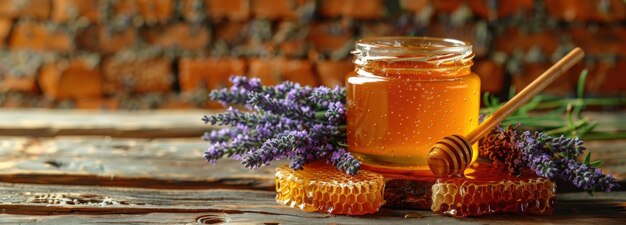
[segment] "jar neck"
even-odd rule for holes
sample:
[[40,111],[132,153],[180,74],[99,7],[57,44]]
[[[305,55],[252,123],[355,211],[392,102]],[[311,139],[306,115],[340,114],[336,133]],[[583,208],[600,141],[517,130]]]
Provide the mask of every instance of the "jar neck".
[[365,63],[355,63],[355,68],[358,74],[363,75],[384,77],[397,78],[422,78],[426,79],[443,78],[449,78],[465,76],[471,74],[471,66],[474,64],[472,59],[466,61],[461,65],[440,64],[438,65],[425,62],[413,61],[392,61],[394,62],[387,61],[371,60]]
[[426,37],[375,37],[371,38],[360,39],[356,44],[353,52],[354,56],[354,63],[358,72],[374,76],[397,77],[421,77],[430,78],[463,76],[471,73],[470,68],[473,64],[473,59],[474,55],[471,43],[450,39]]

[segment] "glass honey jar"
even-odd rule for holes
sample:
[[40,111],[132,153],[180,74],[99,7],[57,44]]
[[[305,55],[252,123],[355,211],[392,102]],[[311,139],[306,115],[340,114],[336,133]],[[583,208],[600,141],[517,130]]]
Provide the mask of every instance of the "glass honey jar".
[[[354,52],[355,69],[346,76],[347,100],[347,130],[349,151],[363,163],[364,167],[373,170],[387,172],[419,172],[430,173],[427,163],[427,155],[432,146],[443,137],[455,134],[466,135],[478,125],[480,93],[480,78],[471,71],[474,54],[470,43],[457,40],[426,37],[377,37],[358,40]],[[473,162],[478,155],[476,145],[473,149]]]

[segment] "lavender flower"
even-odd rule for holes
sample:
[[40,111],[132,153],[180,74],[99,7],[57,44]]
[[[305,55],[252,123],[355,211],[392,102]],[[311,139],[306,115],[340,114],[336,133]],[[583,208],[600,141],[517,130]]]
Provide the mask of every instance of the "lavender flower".
[[327,87],[320,87],[318,88],[317,88],[311,93],[310,100],[315,103],[322,107],[328,107],[331,103],[338,102],[343,102],[345,103],[346,94],[345,93],[345,88],[340,87],[336,87],[333,89],[331,89]]
[[258,78],[248,78],[244,76],[231,76],[229,79],[232,84],[233,84],[232,88],[241,88],[248,91],[260,90],[262,89],[261,80]]
[[330,103],[328,106],[328,110],[325,114],[325,115],[331,123],[336,123],[345,122],[346,112],[345,106],[341,102],[337,101],[339,102]]
[[228,127],[227,128],[223,128],[218,130],[214,130],[210,132],[206,132],[203,134],[202,139],[211,143],[216,143],[223,142],[227,141],[241,133],[248,128],[242,128],[234,127],[236,128]]
[[304,140],[306,139],[307,131],[289,131],[282,134],[277,135],[276,137],[265,141],[261,147],[253,151],[248,152],[243,158],[242,164],[246,167],[254,169],[259,167],[263,165],[269,165],[271,161],[287,158],[288,151],[292,150],[302,145]]
[[329,161],[331,163],[341,170],[344,171],[349,174],[356,174],[359,169],[361,165],[359,161],[354,158],[350,153],[345,151],[345,149],[341,148],[340,149],[334,152],[330,158]]
[[267,95],[263,95],[256,93],[251,93],[249,96],[248,104],[255,106],[257,110],[265,111],[270,112],[276,114],[282,114],[290,118],[304,120],[310,120],[314,118],[314,113],[309,106],[305,105],[299,105],[295,102],[290,101],[286,100],[279,100],[271,97]]
[[302,169],[304,164],[317,160],[326,160],[348,174],[356,174],[360,168],[361,164],[341,147],[346,141],[346,134],[341,130],[345,128],[345,90],[341,88],[330,89],[325,87],[314,88],[287,81],[275,86],[263,86],[257,78],[231,77],[232,87],[211,91],[210,99],[219,101],[226,105],[243,105],[252,112],[242,112],[231,107],[225,113],[204,116],[202,121],[214,125],[229,126],[235,128],[226,128],[205,134],[202,138],[214,144],[207,149],[204,156],[207,160],[213,163],[225,156],[241,160],[244,166],[253,169],[269,164],[273,161],[283,159],[291,160],[290,167],[294,169]]
[[248,100],[248,91],[245,89],[240,88],[236,87],[234,87],[230,89],[224,88],[225,89],[214,90],[209,93],[209,97],[211,100],[215,100],[219,101],[222,105],[227,105],[234,104],[232,105],[241,104],[245,104]]
[[562,179],[570,182],[579,188],[588,191],[600,190],[609,191],[618,186],[617,180],[610,175],[603,174],[601,170],[595,168],[588,163],[577,162],[575,158],[583,153],[586,149],[579,138],[554,137],[538,132],[534,132],[526,131],[520,134],[516,126],[506,128],[498,127],[492,131],[487,137],[481,140],[482,149],[480,151],[481,156],[494,160],[494,162],[503,164],[513,174],[519,174],[523,168],[528,167],[538,175],[551,179]]
[[215,115],[205,115],[202,119],[205,123],[205,124],[209,123],[212,125],[223,125],[238,126],[236,125],[252,126],[263,123],[277,123],[281,121],[280,117],[274,114],[268,113],[244,113],[231,107],[226,111],[228,112]]

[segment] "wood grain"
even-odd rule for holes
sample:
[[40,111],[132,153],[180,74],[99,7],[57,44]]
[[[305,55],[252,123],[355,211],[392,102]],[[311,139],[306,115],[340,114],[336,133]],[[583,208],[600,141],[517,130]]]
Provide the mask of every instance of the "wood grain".
[[458,219],[436,214],[427,210],[393,210],[385,209],[373,215],[359,217],[335,216],[319,213],[305,213],[299,210],[280,206],[274,202],[274,192],[267,191],[222,189],[200,190],[162,190],[131,188],[97,187],[50,185],[30,185],[0,183],[0,211],[8,215],[0,216],[0,223],[34,222],[44,224],[119,223],[168,223],[223,222],[247,223],[310,224],[330,223],[343,224],[398,224],[409,223],[432,224],[500,224],[504,223],[527,224],[553,223],[558,224],[620,224],[626,217],[626,192],[598,193],[592,198],[585,193],[574,193],[559,195],[557,202],[557,210],[554,216],[542,216],[498,215],[474,218]]
[[253,171],[244,168],[238,161],[227,159],[220,161],[218,165],[210,165],[203,159],[202,155],[208,144],[196,138],[192,139],[157,139],[153,140],[98,137],[68,137],[48,139],[7,137],[2,137],[0,141],[0,182],[23,183],[86,185],[115,186],[124,187],[204,189],[209,188],[232,188],[274,190],[274,167],[266,167]]
[[111,111],[71,110],[26,109],[12,110],[3,108],[0,112],[0,135],[9,136],[22,136],[45,137],[68,135],[87,135],[144,138],[173,137],[198,137],[204,132],[217,127],[203,124],[201,117],[206,114],[216,113],[218,111],[198,110],[166,110],[144,111]]

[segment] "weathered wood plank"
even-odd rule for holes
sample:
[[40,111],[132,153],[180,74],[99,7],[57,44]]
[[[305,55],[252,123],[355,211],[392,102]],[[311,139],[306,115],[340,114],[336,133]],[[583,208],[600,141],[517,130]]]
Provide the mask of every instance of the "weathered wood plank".
[[166,110],[144,111],[106,111],[72,110],[26,109],[12,110],[3,108],[0,112],[0,135],[9,136],[23,136],[46,137],[66,135],[90,135],[120,137],[151,138],[164,137],[198,137],[205,131],[216,127],[203,124],[201,117],[206,114],[214,113],[217,111],[201,110]]
[[[238,161],[225,159],[214,165],[207,164],[202,157],[202,153],[209,144],[198,139],[137,139],[94,137],[81,137],[33,138],[1,137],[0,142],[0,182],[23,183],[89,185],[132,187],[201,189],[206,188],[237,188],[271,190],[274,186],[274,167],[264,167],[255,171],[250,171],[242,167]],[[626,141],[604,141],[586,143],[594,153],[593,158],[605,160],[604,168],[622,180],[626,171],[625,166]],[[420,199],[429,197],[430,191],[421,180],[408,180],[396,179],[389,182],[387,188],[397,190],[396,195],[387,197],[398,199],[403,206],[409,204],[417,207],[423,205]],[[562,190],[565,185],[559,185]],[[623,184],[622,191],[626,189]]]
[[0,139],[0,182],[25,183],[89,185],[159,188],[183,188],[187,189],[210,188],[238,188],[271,190],[274,186],[273,176],[274,172],[274,167],[265,167],[255,171],[250,171],[242,167],[238,161],[226,159],[222,161],[217,165],[210,165],[202,157],[202,153],[209,144],[198,139],[158,139],[152,140],[97,137],[67,137],[52,139],[35,139],[27,138],[5,137]]
[[[0,223],[36,222],[44,224],[115,223],[193,223],[199,220],[207,222],[263,223],[310,224],[330,223],[345,224],[400,224],[404,223],[437,224],[500,224],[504,223],[525,224],[551,223],[562,224],[620,224],[626,217],[626,192],[598,193],[592,198],[585,193],[575,193],[563,194],[558,197],[556,215],[545,216],[495,215],[475,218],[457,219],[433,213],[427,210],[394,210],[384,209],[377,214],[359,217],[335,216],[319,213],[307,213],[275,204],[274,192],[268,191],[221,189],[201,190],[163,190],[128,188],[96,187],[49,185],[17,185],[0,183],[0,211],[8,215],[0,215]],[[415,218],[407,219],[403,218],[408,214]]]

